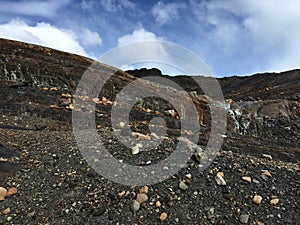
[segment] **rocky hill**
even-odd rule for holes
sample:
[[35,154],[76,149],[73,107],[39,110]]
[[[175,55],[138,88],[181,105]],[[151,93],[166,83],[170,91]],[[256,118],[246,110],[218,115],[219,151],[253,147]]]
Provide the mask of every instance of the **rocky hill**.
[[[0,224],[269,224],[297,224],[300,218],[297,210],[299,205],[300,115],[300,70],[296,70],[279,73],[267,73],[244,77],[233,76],[217,79],[226,100],[212,103],[210,97],[205,95],[195,80],[211,79],[200,76],[196,77],[162,75],[158,69],[143,69],[124,72],[106,65],[99,63],[91,67],[94,63],[91,59],[30,44],[0,39]],[[92,164],[79,149],[74,136],[77,128],[89,129],[89,125],[75,123],[83,115],[94,119],[96,129],[109,152],[117,159],[133,165],[144,166],[154,165],[170,156],[175,150],[179,140],[184,140],[186,147],[194,151],[192,156],[186,165],[174,165],[181,168],[176,174],[158,184],[146,184],[141,187],[133,185],[129,186],[116,183],[96,172]],[[119,106],[119,116],[126,114],[133,95],[137,96],[145,90],[165,96],[172,96],[172,103],[157,97],[147,97],[135,103],[130,112],[128,125],[120,120],[113,131],[111,118],[112,106]],[[176,82],[184,89],[184,93],[176,91],[176,87],[150,82],[141,82],[132,92],[116,97],[123,89],[138,78],[150,76],[164,77]],[[105,86],[97,96],[87,96],[84,91],[78,92],[79,81],[88,71],[90,76],[100,75],[84,87],[93,90],[98,88],[94,81],[106,80]],[[156,117],[164,119],[167,126],[166,133],[159,133],[160,129],[154,129],[158,133],[153,133],[151,120]],[[222,144],[221,149],[215,154],[210,154],[210,149],[205,148],[211,136],[217,136],[213,140]],[[192,128],[199,128],[196,145],[181,137],[184,134],[190,135]],[[127,144],[138,138],[142,143],[131,149],[123,145],[116,134],[121,134]],[[193,112],[188,103],[189,99],[195,104],[197,114],[196,123]],[[150,151],[146,150],[148,145],[155,144],[157,140],[163,140],[161,144]],[[223,131],[222,115],[226,116],[227,125]],[[166,171],[171,170],[172,165],[166,165],[160,169]],[[93,111],[89,112],[89,106],[94,106]],[[93,152],[97,147],[91,145]],[[93,158],[98,156],[95,150]],[[111,177],[116,174],[108,172]],[[220,137],[224,138],[223,145]]]

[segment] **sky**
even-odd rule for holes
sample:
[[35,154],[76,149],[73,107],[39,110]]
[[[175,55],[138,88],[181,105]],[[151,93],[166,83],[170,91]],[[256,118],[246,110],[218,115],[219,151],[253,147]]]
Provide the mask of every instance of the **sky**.
[[[153,41],[170,42],[185,48],[200,57],[217,77],[236,75],[248,75],[264,72],[277,72],[300,68],[300,0],[250,0],[246,1],[238,0],[167,0],[157,1],[143,0],[46,0],[42,1],[30,0],[0,0],[0,37],[32,43],[89,57],[98,60],[109,51],[124,45],[144,41]],[[176,74],[176,71],[152,62],[132,65],[124,65],[122,69],[145,67],[158,67],[166,74]],[[142,55],[148,53],[141,51],[135,53]],[[157,53],[161,49],[154,49]]]

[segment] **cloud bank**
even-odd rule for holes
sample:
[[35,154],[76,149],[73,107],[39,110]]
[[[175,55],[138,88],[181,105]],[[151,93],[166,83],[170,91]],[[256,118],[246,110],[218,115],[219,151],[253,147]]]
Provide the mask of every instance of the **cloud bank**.
[[[13,20],[6,24],[0,24],[0,36],[4,38],[26,42],[44,46],[52,48],[59,50],[81,55],[88,56],[88,54],[77,40],[77,36],[72,31],[68,30],[61,29],[44,22],[38,23],[34,26],[30,26],[21,20]],[[88,37],[87,42],[88,40],[90,45],[91,42],[94,37]],[[95,36],[93,33],[92,32],[92,36]],[[96,40],[98,38],[96,35]]]

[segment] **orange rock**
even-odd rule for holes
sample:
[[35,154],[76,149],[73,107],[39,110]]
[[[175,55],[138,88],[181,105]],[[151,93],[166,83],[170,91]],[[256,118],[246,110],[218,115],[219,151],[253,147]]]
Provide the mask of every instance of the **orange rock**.
[[7,189],[6,189],[2,187],[0,187],[0,201],[3,201],[4,200],[7,193]]
[[14,188],[9,188],[7,192],[6,196],[9,197],[17,193],[18,192],[17,188],[13,187]]
[[224,177],[224,172],[218,172],[217,174],[221,176],[222,177]]
[[10,214],[11,210],[9,207],[7,208],[4,210],[3,209],[3,214],[6,215]]
[[70,94],[66,93],[62,93],[61,96],[63,98],[71,98],[72,96]]
[[148,200],[148,196],[146,194],[142,193],[137,195],[137,199],[136,199],[140,204],[146,202]]
[[226,99],[226,102],[230,104],[234,103],[235,102],[231,99]]
[[147,186],[145,186],[140,189],[140,193],[142,193],[147,194],[149,190],[149,187]]
[[119,195],[117,196],[121,197],[125,195],[126,193],[127,192],[123,191],[117,194]]
[[270,177],[271,177],[271,173],[269,171],[265,171],[264,170],[263,175]]
[[167,213],[163,212],[160,216],[160,220],[163,221],[167,219]]

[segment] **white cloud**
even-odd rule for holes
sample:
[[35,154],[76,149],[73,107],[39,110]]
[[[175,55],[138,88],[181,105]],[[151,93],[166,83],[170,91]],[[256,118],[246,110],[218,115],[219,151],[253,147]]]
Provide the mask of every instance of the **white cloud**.
[[77,54],[87,56],[89,55],[87,53],[77,40],[76,35],[72,31],[68,30],[60,29],[47,23],[41,22],[43,23],[38,23],[34,26],[30,26],[21,20],[13,20],[8,23],[4,24],[0,24],[0,37],[10,39],[36,44],[52,48],[59,50]]
[[64,0],[56,1],[58,0],[39,1],[31,0],[27,1],[23,0],[23,1],[16,2],[12,1],[5,1],[1,2],[0,12],[22,15],[33,16],[35,16],[52,17],[56,15],[58,11],[66,6],[71,1],[69,0]]
[[174,3],[166,3],[166,4],[160,1],[153,7],[152,11],[153,15],[156,19],[156,23],[160,26],[168,23],[180,18],[179,12],[179,8],[180,9],[184,8],[184,4]]
[[148,41],[162,40],[165,38],[161,37],[157,37],[154,33],[147,31],[143,28],[140,28],[136,30],[131,34],[128,34],[123,36],[118,39],[118,44],[119,46],[123,45],[137,42]]
[[171,57],[165,50],[163,46],[159,41],[165,40],[163,39],[165,38],[156,36],[154,33],[147,31],[143,28],[138,28],[140,29],[135,30],[130,34],[126,34],[118,39],[118,47],[107,53],[101,57],[100,56],[100,61],[119,68],[126,69],[134,68],[133,65],[138,63],[142,68],[143,62],[147,62],[148,65],[151,60],[155,65],[155,59],[167,59]]
[[83,30],[81,36],[80,34],[80,38],[81,40],[83,45],[88,47],[91,46],[101,46],[102,44],[102,40],[100,36],[97,32],[94,32],[86,28],[84,29]]
[[118,68],[127,69],[146,67],[146,68],[155,67],[167,74],[184,74],[184,73],[197,75],[201,74],[206,75],[210,75],[211,73],[200,59],[190,51],[176,44],[164,41],[165,37],[157,37],[154,33],[147,31],[143,28],[139,28],[132,33],[120,37],[118,41],[119,47],[112,50],[100,57],[99,61],[113,66]]
[[[220,51],[224,51],[218,53],[231,57],[235,54],[243,57],[248,61],[248,65],[251,65],[251,61],[257,61],[258,57],[262,59],[258,65],[252,65],[256,70],[273,71],[280,71],[298,67],[300,66],[299,60],[300,56],[300,44],[299,40],[300,34],[300,1],[296,0],[288,0],[284,1],[278,0],[253,0],[249,1],[231,0],[224,1],[216,0],[209,1],[205,4],[191,0],[192,5],[197,5],[201,10],[206,12],[199,15],[199,19],[203,20],[214,27],[206,33],[210,38],[207,43],[212,46],[218,46]],[[194,7],[194,11],[199,11],[199,8]],[[239,58],[239,62],[243,59]],[[194,12],[195,16],[198,13]]]

